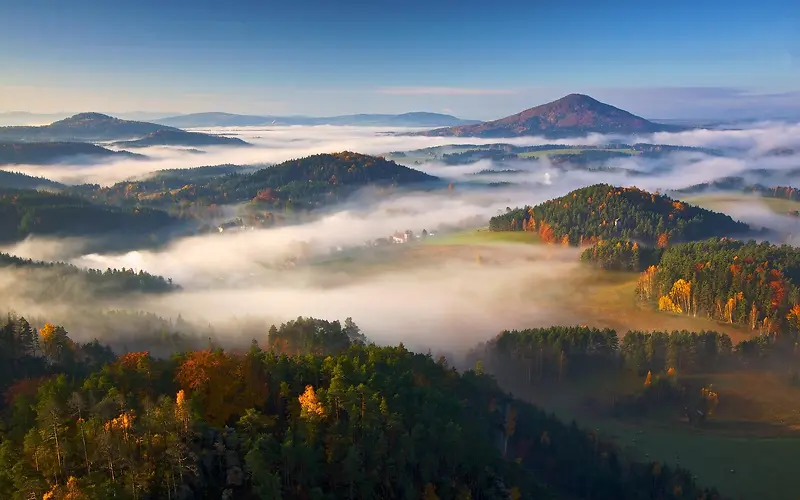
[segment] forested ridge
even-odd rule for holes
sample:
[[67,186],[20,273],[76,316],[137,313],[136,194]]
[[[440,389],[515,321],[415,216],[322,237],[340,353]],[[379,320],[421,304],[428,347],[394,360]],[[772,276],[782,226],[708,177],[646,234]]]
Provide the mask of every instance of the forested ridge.
[[615,187],[607,184],[597,184],[573,191],[562,197],[550,200],[532,207],[518,208],[491,218],[489,226],[492,231],[524,231],[537,232],[543,241],[575,245],[590,244],[602,239],[620,238],[662,247],[672,242],[693,241],[710,237],[744,233],[750,230],[748,226],[726,215],[701,208],[659,194],[649,193],[640,189]]
[[323,204],[341,201],[356,190],[367,186],[392,187],[422,184],[437,181],[438,178],[382,158],[350,152],[320,154],[288,161],[251,172],[242,173],[243,167],[224,165],[216,167],[203,167],[204,171],[217,168],[227,173],[211,178],[198,171],[195,179],[182,176],[166,177],[162,175],[142,182],[122,182],[108,188],[85,186],[80,191],[98,200],[124,205],[145,205],[174,210],[192,206],[206,208],[227,203],[250,202],[253,208],[267,211],[308,210]]
[[572,425],[564,424],[533,406],[511,399],[480,368],[459,373],[444,361],[403,348],[368,345],[355,324],[301,318],[272,328],[264,350],[255,343],[245,352],[229,352],[213,346],[159,360],[145,351],[116,355],[96,342],[82,344],[72,341],[63,328],[47,323],[38,332],[23,318],[10,316],[0,332],[2,383],[5,393],[0,434],[0,496],[12,499],[286,498],[399,498],[518,499],[522,498],[673,499],[720,498],[715,492],[698,488],[686,470],[627,461],[615,447]]

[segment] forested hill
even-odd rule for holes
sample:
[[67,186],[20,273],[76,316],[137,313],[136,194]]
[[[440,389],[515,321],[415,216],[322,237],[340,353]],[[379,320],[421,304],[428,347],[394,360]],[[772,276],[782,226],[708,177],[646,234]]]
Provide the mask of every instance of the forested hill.
[[[5,391],[0,450],[0,498],[104,499],[320,499],[387,498],[516,500],[521,499],[719,499],[717,492],[697,487],[690,472],[656,463],[630,462],[615,446],[534,407],[510,398],[491,377],[470,370],[460,375],[445,362],[398,347],[365,346],[355,325],[302,318],[271,329],[263,351],[255,342],[249,352],[233,353],[218,349],[186,352],[167,359],[156,359],[147,352],[129,352],[118,357],[98,343],[75,343],[64,328],[47,323],[37,332],[24,318],[10,317],[0,332],[0,385]],[[285,346],[308,346],[314,353],[287,356]]]
[[0,189],[0,241],[6,242],[20,239],[30,234],[82,236],[95,235],[112,232],[135,233],[145,233],[163,228],[176,221],[165,212],[144,208],[136,208],[126,209],[97,205],[79,197],[33,190]]
[[341,153],[321,154],[288,161],[250,173],[211,181],[208,187],[219,192],[224,192],[230,198],[241,200],[254,200],[269,206],[282,206],[289,202],[294,205],[301,206],[305,204],[312,206],[326,202],[338,201],[360,188],[367,186],[379,186],[383,187],[417,185],[437,181],[438,178],[379,157],[346,151]]
[[22,142],[0,142],[0,165],[30,164],[37,165],[51,164],[62,162],[77,163],[113,159],[143,159],[145,156],[123,151],[113,151],[93,144],[70,142],[34,142],[30,143]]
[[322,183],[330,185],[366,185],[370,184],[399,185],[429,182],[438,178],[383,158],[345,151],[340,153],[320,154],[284,162],[274,166],[265,168],[243,177],[241,184],[247,186],[254,185],[284,189],[297,183]]
[[367,186],[384,187],[418,185],[436,182],[438,178],[379,157],[349,152],[321,154],[288,161],[248,173],[235,173],[246,168],[229,165],[218,167],[228,169],[231,173],[210,179],[202,172],[188,173],[195,178],[181,177],[180,186],[161,178],[140,182],[124,182],[108,188],[99,188],[91,195],[99,200],[120,204],[131,203],[144,203],[161,208],[170,208],[182,203],[198,203],[205,205],[251,201],[268,210],[278,210],[286,208],[307,209],[323,204],[342,200],[357,189]]
[[733,220],[730,216],[701,208],[658,194],[651,193],[635,188],[624,188],[603,184],[597,184],[573,191],[562,197],[544,202],[533,207],[528,206],[509,211],[490,220],[490,229],[494,231],[537,231],[544,241],[578,245],[616,237],[662,247],[671,242],[694,241],[716,236],[743,235],[751,229],[746,224]]
[[180,131],[177,129],[152,123],[126,120],[120,119],[99,113],[88,112],[90,113],[82,113],[42,126],[24,126],[0,127],[0,140],[7,141],[37,142],[54,141],[69,141],[86,142],[120,140],[142,137],[148,134],[164,129]]

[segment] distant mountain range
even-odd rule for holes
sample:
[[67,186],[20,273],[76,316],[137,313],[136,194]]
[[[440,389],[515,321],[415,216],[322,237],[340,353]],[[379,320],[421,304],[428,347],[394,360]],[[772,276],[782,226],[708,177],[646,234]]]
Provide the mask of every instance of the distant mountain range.
[[[0,112],[0,127],[5,126],[22,126],[26,125],[30,126],[43,125],[67,118],[79,113],[73,112],[43,113],[34,113],[22,111],[13,111],[9,112]],[[154,112],[132,111],[134,112],[116,113],[104,113],[102,114],[112,115],[125,120],[144,121],[151,121],[154,119],[169,115],[175,115],[179,113]]]
[[67,163],[76,164],[108,159],[112,157],[116,159],[144,159],[146,156],[123,151],[113,151],[90,143],[68,142],[0,142],[0,165],[19,165],[23,164],[36,165],[42,165],[58,163]]
[[551,138],[560,138],[584,135],[591,133],[621,134],[650,133],[665,131],[678,131],[686,128],[681,126],[655,123],[582,94],[570,94],[558,100],[532,108],[504,118],[472,125],[454,126],[415,133],[411,135],[455,137],[484,137],[491,138],[529,136],[533,135]]
[[184,128],[257,126],[272,125],[328,125],[351,126],[418,127],[438,127],[476,124],[481,122],[476,120],[464,120],[451,115],[425,112],[413,112],[401,114],[358,114],[327,117],[251,115],[244,115],[216,112],[207,112],[174,116],[153,120],[157,123],[170,126]]
[[4,127],[0,128],[0,140],[5,141],[30,142],[56,141],[75,142],[93,142],[135,139],[165,129],[180,132],[180,129],[152,123],[125,120],[98,113],[87,112],[78,114],[43,126],[26,126]]
[[248,144],[238,139],[186,131],[166,125],[147,122],[124,120],[99,113],[88,112],[78,114],[43,126],[22,126],[0,127],[0,141],[24,143],[29,142],[94,142],[127,141],[126,145],[132,147],[142,147],[152,145],[177,145],[182,146]]

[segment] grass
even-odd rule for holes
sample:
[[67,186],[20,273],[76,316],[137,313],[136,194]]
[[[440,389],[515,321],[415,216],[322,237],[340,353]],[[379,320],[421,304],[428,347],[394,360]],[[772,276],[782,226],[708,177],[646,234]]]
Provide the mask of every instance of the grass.
[[430,237],[425,240],[425,245],[481,245],[490,244],[523,243],[534,244],[541,243],[541,241],[536,233],[518,231],[500,232],[490,231],[486,229],[481,229],[477,230],[469,230]]

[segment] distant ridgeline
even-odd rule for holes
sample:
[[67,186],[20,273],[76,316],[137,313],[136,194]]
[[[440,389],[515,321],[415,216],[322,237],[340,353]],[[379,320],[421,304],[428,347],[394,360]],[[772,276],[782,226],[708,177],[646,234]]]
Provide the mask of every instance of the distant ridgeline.
[[18,240],[30,234],[46,235],[79,236],[106,234],[110,232],[148,232],[163,228],[173,223],[174,219],[164,212],[146,208],[135,208],[127,209],[97,205],[79,197],[42,191],[26,190],[0,189],[0,243]]
[[[501,161],[520,160],[535,161],[541,158],[535,153],[541,153],[554,165],[564,164],[585,165],[592,163],[607,161],[613,159],[634,156],[645,158],[658,158],[670,153],[681,152],[695,152],[707,154],[718,154],[717,151],[701,148],[640,143],[635,144],[580,145],[551,144],[535,146],[517,146],[509,144],[499,143],[487,145],[457,145],[449,147],[470,148],[463,151],[441,154],[441,161],[448,164],[465,164],[483,160]],[[417,154],[422,155],[436,152],[438,148],[429,148],[409,153],[413,156]]]
[[131,269],[108,269],[104,271],[93,269],[87,269],[61,262],[47,262],[24,259],[0,252],[0,269],[11,269],[20,273],[31,274],[32,283],[21,287],[33,293],[35,288],[40,288],[35,299],[39,300],[50,299],[67,300],[71,299],[80,300],[92,293],[100,294],[104,297],[114,296],[133,292],[162,293],[180,289],[179,285],[174,285],[170,279]]
[[537,232],[543,241],[574,245],[585,245],[602,239],[619,238],[636,241],[664,248],[671,242],[692,241],[711,237],[747,233],[750,228],[745,224],[734,220],[729,216],[684,203],[659,194],[654,194],[635,188],[622,188],[602,183],[573,191],[562,197],[544,202],[533,207],[518,208],[492,218],[489,225],[491,231],[524,231]]
[[251,202],[252,208],[268,211],[273,210],[311,209],[323,204],[342,200],[354,191],[365,186],[392,187],[428,183],[439,180],[438,178],[382,158],[349,152],[321,154],[288,161],[252,172],[241,172],[245,168],[232,166],[204,167],[209,168],[231,167],[227,174],[211,178],[206,175],[198,175],[195,179],[184,177],[170,179],[160,175],[148,181],[119,183],[109,188],[97,187],[95,196],[108,202],[122,204],[146,204],[160,208],[167,208],[195,204],[205,207],[228,203]]

